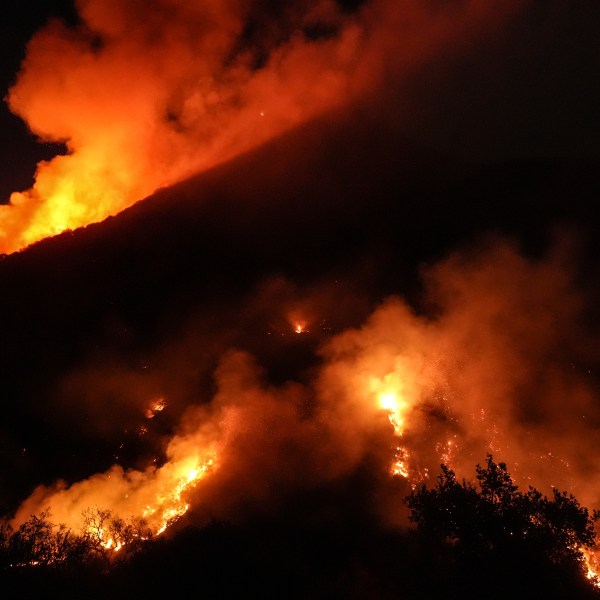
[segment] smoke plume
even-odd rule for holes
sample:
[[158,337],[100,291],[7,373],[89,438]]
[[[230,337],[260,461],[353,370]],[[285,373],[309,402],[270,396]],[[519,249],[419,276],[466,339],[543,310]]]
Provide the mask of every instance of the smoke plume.
[[65,142],[68,153],[39,164],[33,189],[12,193],[9,205],[0,208],[0,253],[11,253],[45,237],[102,220],[116,214],[156,190],[233,157],[322,112],[364,97],[375,99],[402,84],[403,79],[434,56],[460,54],[472,39],[491,33],[517,6],[501,8],[476,1],[437,6],[415,1],[373,0],[352,11],[331,0],[306,0],[281,8],[268,2],[231,0],[226,2],[161,0],[150,4],[132,0],[77,0],[80,22],[74,27],[54,20],[32,38],[18,80],[8,93],[10,110],[22,117],[39,140]]
[[[415,485],[432,480],[442,461],[466,477],[488,452],[507,463],[519,486],[534,485],[548,493],[552,487],[570,490],[591,507],[599,503],[599,490],[594,483],[598,469],[590,450],[599,442],[598,381],[585,366],[596,361],[581,321],[589,309],[586,296],[574,282],[575,260],[567,244],[556,248],[543,258],[525,257],[511,242],[495,238],[474,250],[457,252],[424,270],[424,300],[419,311],[398,296],[387,298],[360,326],[337,334],[321,334],[314,364],[303,377],[281,383],[270,381],[270,375],[245,349],[224,350],[214,373],[214,392],[211,398],[183,408],[175,434],[165,441],[164,457],[142,469],[125,469],[117,465],[80,483],[40,486],[16,513],[15,524],[48,507],[56,520],[80,528],[82,511],[88,507],[109,508],[117,514],[147,518],[157,532],[193,507],[194,519],[239,519],[249,511],[272,508],[288,494],[340,480],[368,464],[371,470],[376,510],[383,523],[402,522],[401,498]],[[319,315],[327,311],[328,299],[323,293],[305,296],[300,305]],[[272,307],[273,283],[255,295]],[[179,349],[192,357],[198,349],[189,337]],[[289,336],[308,335],[296,332],[293,319],[284,332]]]
[[[145,360],[131,366],[101,335],[127,346],[125,325],[103,322],[85,333],[86,352],[57,377],[63,427],[77,429],[92,441],[126,435],[139,441],[140,455],[123,459],[125,442],[117,446],[113,465],[81,480],[38,486],[16,511],[14,525],[49,508],[53,520],[80,530],[84,510],[96,507],[122,517],[144,518],[156,534],[178,520],[243,519],[248,512],[275,509],[287,496],[343,481],[360,470],[381,523],[403,523],[402,497],[414,486],[432,481],[442,461],[466,477],[488,452],[507,464],[520,486],[568,489],[590,506],[599,505],[598,468],[591,450],[600,440],[596,345],[585,325],[591,303],[577,277],[577,257],[568,244],[558,244],[545,256],[531,257],[508,240],[493,238],[468,250],[458,250],[424,269],[421,302],[394,295],[370,304],[374,292],[364,292],[358,271],[376,266],[387,245],[364,245],[375,253],[334,281],[323,282],[328,268],[301,283],[276,276],[270,262],[259,271],[267,277],[249,291],[244,283],[206,299],[219,285],[203,287],[193,308],[178,296],[168,305],[195,311],[194,315],[165,315],[144,346]],[[80,22],[73,27],[54,20],[32,39],[19,77],[7,96],[10,106],[41,140],[65,142],[69,153],[39,165],[33,189],[13,194],[9,205],[0,207],[0,252],[12,253],[42,238],[113,216],[158,189],[220,164],[328,111],[345,106],[377,115],[380,128],[402,120],[402,89],[417,71],[422,81],[434,60],[439,67],[480,37],[493,36],[520,3],[391,1],[379,0],[358,3],[306,0],[284,6],[256,0],[202,1],[77,0]],[[232,238],[245,226],[243,217],[221,216]],[[322,187],[344,195],[340,172]],[[312,180],[301,172],[293,175],[309,194]],[[207,242],[200,265],[206,265],[213,246]],[[363,198],[374,190],[363,179]],[[256,180],[249,178],[230,187],[243,187]],[[363,219],[359,209],[347,221]],[[314,245],[313,255],[328,245]]]

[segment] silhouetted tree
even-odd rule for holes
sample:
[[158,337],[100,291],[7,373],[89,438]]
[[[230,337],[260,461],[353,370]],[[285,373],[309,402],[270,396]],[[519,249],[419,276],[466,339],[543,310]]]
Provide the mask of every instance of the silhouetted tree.
[[44,569],[59,570],[73,570],[84,565],[104,572],[108,571],[116,560],[126,558],[140,551],[142,545],[152,539],[152,533],[145,520],[133,518],[127,520],[112,517],[112,511],[96,508],[84,511],[82,532],[76,533],[62,524],[56,526],[50,519],[50,513],[46,511],[32,516],[15,530],[8,521],[0,523],[0,570],[15,569],[23,570],[32,569],[38,572]]
[[410,520],[416,525],[418,533],[432,551],[454,565],[457,573],[467,574],[473,582],[502,574],[498,584],[505,583],[516,573],[526,576],[536,585],[554,585],[559,582],[583,580],[584,552],[593,548],[595,544],[594,521],[598,519],[598,513],[589,514],[588,509],[581,506],[574,496],[557,490],[548,498],[532,487],[522,493],[514,483],[504,462],[495,463],[491,455],[487,455],[485,466],[476,465],[477,486],[464,480],[459,482],[454,472],[446,465],[441,465],[441,472],[433,490],[424,485],[414,491],[404,500],[411,511]]

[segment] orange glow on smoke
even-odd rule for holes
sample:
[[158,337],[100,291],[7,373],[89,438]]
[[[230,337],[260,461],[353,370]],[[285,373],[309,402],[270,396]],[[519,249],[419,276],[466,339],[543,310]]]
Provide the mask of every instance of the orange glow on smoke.
[[[16,525],[49,508],[53,520],[78,530],[83,511],[90,507],[107,508],[116,516],[145,518],[156,535],[189,511],[191,505],[213,516],[231,518],[239,507],[255,502],[261,505],[283,491],[338,478],[354,470],[368,455],[401,486],[413,486],[439,471],[440,462],[448,463],[459,477],[468,476],[489,450],[506,462],[520,488],[531,484],[548,494],[552,487],[572,491],[585,506],[598,506],[600,495],[589,458],[581,449],[598,446],[600,434],[594,424],[600,422],[597,385],[589,372],[576,370],[563,341],[572,337],[580,303],[570,283],[571,272],[558,255],[554,260],[530,262],[508,245],[500,244],[479,257],[454,256],[428,271],[430,292],[440,307],[436,317],[418,316],[401,298],[389,298],[361,326],[330,337],[318,351],[322,364],[311,372],[310,381],[270,385],[261,369],[248,354],[238,351],[225,352],[215,372],[216,393],[211,400],[187,410],[166,449],[164,465],[126,471],[118,465],[78,483],[39,487],[22,505],[14,519]],[[523,408],[536,411],[536,421],[518,419]],[[148,405],[152,415],[165,405],[163,397]],[[596,577],[596,557],[588,557],[590,578]],[[396,520],[397,504],[384,517]]]
[[[33,189],[12,193],[9,206],[0,206],[0,253],[11,253],[48,236],[104,220],[161,188],[235,156],[346,100],[342,91],[348,91],[347,74],[356,58],[358,42],[356,27],[335,10],[305,17],[328,22],[340,32],[334,39],[308,40],[297,36],[273,50],[267,65],[259,69],[253,67],[251,50],[240,51],[238,45],[248,8],[237,2],[215,4],[201,0],[177,6],[164,0],[148,5],[140,22],[137,4],[130,1],[79,0],[78,6],[83,25],[75,30],[53,22],[31,39],[21,73],[8,95],[9,108],[25,119],[41,140],[66,141],[69,154],[39,164]],[[319,87],[305,84],[319,80]]]
[[[116,517],[144,519],[153,535],[158,535],[188,511],[187,494],[218,467],[217,452],[215,447],[204,450],[198,447],[198,439],[175,437],[171,442],[167,452],[169,459],[162,467],[148,467],[145,471],[125,470],[116,465],[104,473],[97,474],[87,480],[67,486],[61,481],[51,488],[40,486],[21,507],[15,516],[14,522],[19,523],[27,519],[29,515],[38,513],[42,504],[49,509],[53,519],[76,531],[82,530],[84,512],[91,507],[110,510]],[[102,542],[107,549],[120,550],[110,538]],[[99,531],[100,538],[104,537],[104,531]]]
[[[82,24],[74,28],[53,21],[33,37],[17,80],[7,95],[10,110],[24,119],[39,140],[65,142],[69,154],[38,164],[33,188],[12,193],[9,204],[0,206],[0,255],[15,252],[43,238],[94,223],[116,214],[157,190],[232,158],[324,112],[345,105],[371,91],[395,70],[398,77],[460,39],[461,45],[485,24],[500,21],[511,11],[472,0],[456,11],[433,15],[417,0],[400,4],[389,0],[372,0],[358,15],[344,14],[329,0],[311,3],[292,25],[283,23],[279,34],[267,33],[267,41],[256,48],[242,44],[246,22],[258,23],[251,2],[198,0],[183,3],[161,0],[144,5],[144,19],[140,20],[138,3],[131,0],[76,0]],[[313,38],[303,30],[331,30],[331,35]],[[265,64],[256,66],[257,54]]]

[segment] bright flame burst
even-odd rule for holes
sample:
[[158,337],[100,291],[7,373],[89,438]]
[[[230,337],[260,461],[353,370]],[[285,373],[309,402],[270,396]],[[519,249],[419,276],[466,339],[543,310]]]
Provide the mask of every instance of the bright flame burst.
[[582,547],[580,550],[583,556],[585,567],[586,577],[595,588],[600,588],[599,560],[596,554],[593,550]]
[[119,541],[120,542],[115,542],[113,538],[110,538],[108,541],[102,544],[105,549],[110,550],[112,549],[115,553],[121,550],[123,546],[123,543]]
[[143,511],[143,517],[159,523],[155,534],[163,533],[167,527],[186,513],[189,508],[189,504],[182,497],[185,492],[198,484],[215,465],[216,456],[210,455],[202,460],[196,457],[192,457],[174,468],[173,478],[165,490],[159,493],[152,504],[148,504]]
[[[160,467],[151,466],[142,471],[134,470],[125,471],[117,464],[107,471],[67,487],[60,483],[51,488],[40,485],[20,508],[13,521],[13,525],[18,525],[28,519],[31,514],[39,513],[42,505],[58,522],[75,531],[82,530],[96,537],[104,548],[118,552],[126,542],[113,534],[111,528],[114,520],[130,519],[133,525],[140,525],[145,533],[132,534],[135,538],[143,540],[151,536],[159,535],[186,513],[190,507],[187,494],[212,472],[218,468],[217,449],[214,444],[205,445],[205,441],[192,437],[175,437],[167,449],[168,461]],[[90,507],[99,507],[96,514],[89,514]]]
[[306,327],[306,323],[304,322],[297,322],[294,327],[294,329],[295,333],[300,334],[307,332]]
[[[197,485],[215,466],[216,459],[214,455],[208,455],[203,459],[192,457],[171,469],[171,477],[161,491],[145,507],[140,517],[150,524],[148,529],[154,535],[160,535],[171,525],[185,514],[189,509],[190,505],[183,497],[185,493]],[[101,544],[105,549],[119,552],[126,542],[116,541],[111,537],[106,538],[106,529],[100,528],[97,533],[101,540]]]
[[[398,375],[396,372],[387,374],[383,379],[382,382],[374,381],[373,386],[380,391],[376,392],[379,408],[387,412],[389,421],[393,428],[395,436],[402,437],[404,433],[406,414],[409,408],[408,402],[405,401],[400,392],[401,387]],[[394,455],[394,459],[389,472],[393,475],[408,478],[410,474],[408,466],[409,454],[407,448],[399,445],[395,448]]]

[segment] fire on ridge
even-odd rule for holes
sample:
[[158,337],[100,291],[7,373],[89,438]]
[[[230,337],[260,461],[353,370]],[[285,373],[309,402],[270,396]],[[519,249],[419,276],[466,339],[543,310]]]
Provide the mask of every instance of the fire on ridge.
[[[203,0],[181,3],[163,0],[144,6],[144,19],[139,18],[137,1],[76,0],[80,21],[75,27],[53,20],[30,40],[22,69],[6,97],[11,110],[25,120],[39,140],[65,143],[69,153],[38,164],[33,188],[12,193],[8,204],[0,206],[0,255],[15,252],[49,236],[98,222],[116,214],[157,190],[239,155],[324,112],[347,105],[367,93],[372,93],[390,70],[389,56],[394,54],[397,77],[445,50],[445,45],[462,35],[462,44],[477,31],[506,18],[512,10],[487,7],[471,0],[454,13],[431,16],[427,7],[417,0],[400,4],[391,0],[372,0],[356,11],[343,11],[337,2],[318,0],[300,8],[294,5],[273,15],[261,12],[260,3],[235,2],[219,3]],[[255,32],[258,23],[266,24]]]

